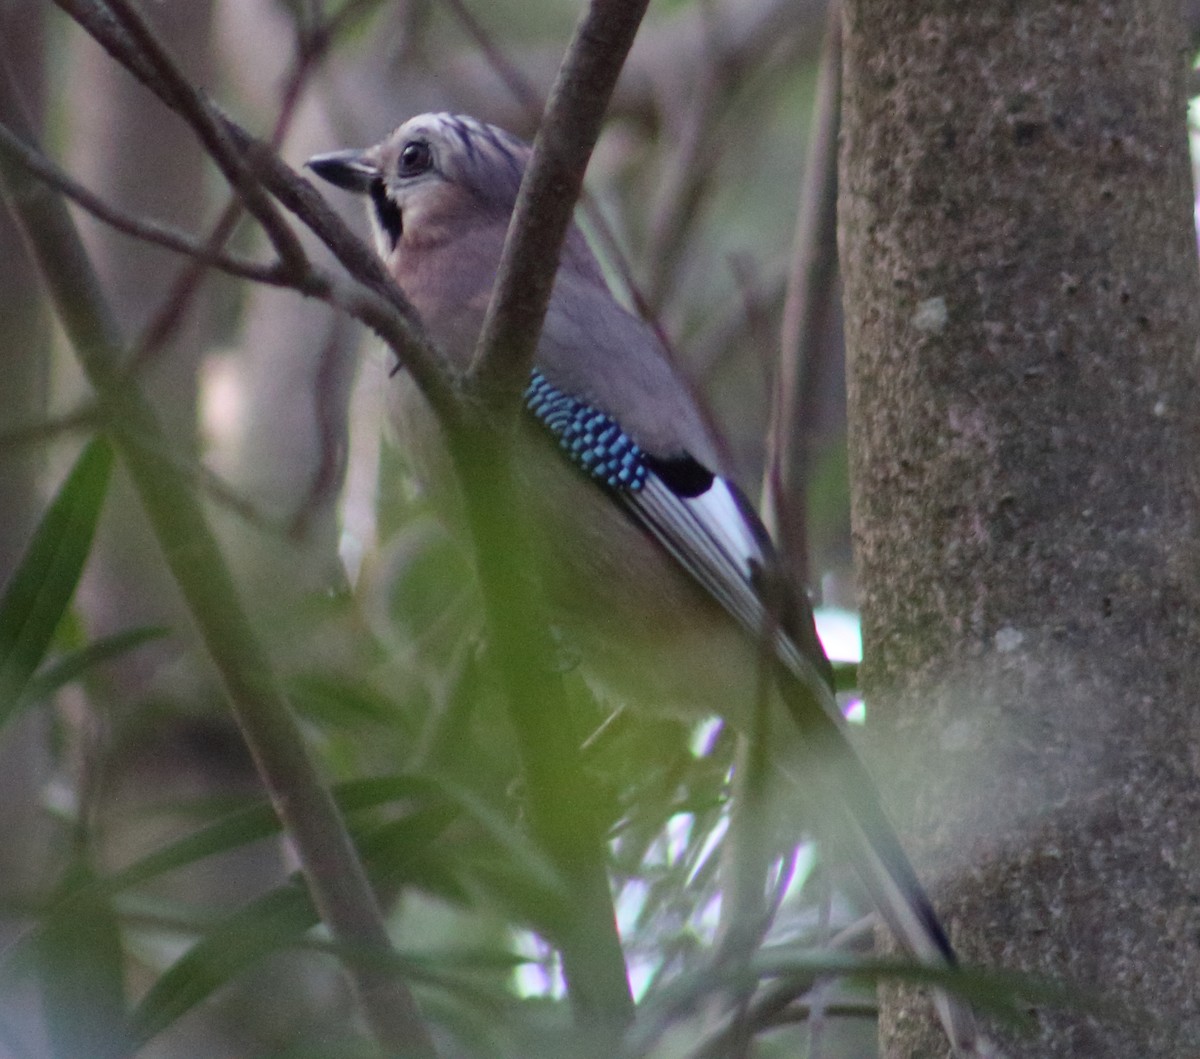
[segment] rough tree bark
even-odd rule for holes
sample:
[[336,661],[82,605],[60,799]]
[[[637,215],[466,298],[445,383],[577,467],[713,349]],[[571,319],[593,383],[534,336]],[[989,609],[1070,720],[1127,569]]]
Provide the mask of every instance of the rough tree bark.
[[[1132,1011],[1131,1020],[1039,1011],[1036,1036],[1009,1042],[1010,1056],[1177,1057],[1200,1052],[1200,747],[1196,465],[1198,282],[1185,118],[1185,34],[1174,0],[960,4],[929,0],[850,0],[846,5],[844,137],[840,213],[848,331],[854,525],[860,566],[866,659],[863,676],[879,745],[888,746],[886,786],[959,945],[968,959],[1044,973],[1099,991]],[[889,1056],[944,1055],[945,1046],[926,1008],[902,992],[885,999],[883,1034]]]

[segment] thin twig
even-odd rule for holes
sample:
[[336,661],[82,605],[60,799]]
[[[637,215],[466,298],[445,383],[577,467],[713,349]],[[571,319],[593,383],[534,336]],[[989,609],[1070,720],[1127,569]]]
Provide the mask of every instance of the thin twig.
[[[279,110],[269,141],[273,149],[278,150],[287,135],[306,87],[342,31],[380,4],[382,0],[349,0],[338,12],[314,28],[299,27],[292,65],[281,92]],[[208,260],[197,257],[181,269],[156,312],[137,340],[130,364],[130,371],[142,371],[167,344],[178,327],[208,268]],[[234,194],[202,243],[208,254],[218,254],[232,235],[245,210],[242,199]]]
[[[431,345],[414,309],[386,271],[380,259],[348,227],[311,184],[293,171],[265,144],[214,108],[198,93],[190,98],[190,104],[204,109],[232,147],[232,154],[283,206],[314,232],[363,289],[351,290],[335,279],[321,278],[311,267],[290,279],[299,292],[335,303],[376,331],[411,374],[443,422],[449,424],[458,418],[461,403],[455,392],[455,383],[444,360]],[[83,0],[53,0],[120,63],[174,111],[181,105],[120,25],[105,6]]]
[[[105,0],[106,5],[129,36],[134,46],[148,61],[158,79],[160,94],[191,127],[215,163],[241,197],[249,211],[261,225],[282,263],[299,274],[307,264],[307,257],[296,235],[255,178],[248,164],[237,151],[212,111],[211,105],[187,79],[139,11],[126,0]],[[55,0],[60,3],[74,4],[77,0]]]
[[[716,174],[711,148],[720,119],[722,101],[728,98],[724,77],[710,60],[696,65],[699,81],[688,95],[689,103],[678,147],[659,182],[658,207],[652,218],[645,257],[651,277],[648,299],[653,311],[660,312],[675,287],[689,237],[701,215],[701,207]],[[713,29],[705,19],[706,59],[711,59]]]
[[806,520],[807,480],[814,438],[819,371],[817,359],[834,301],[837,279],[836,214],[837,182],[837,145],[841,103],[841,13],[839,0],[831,0],[821,61],[808,161],[801,189],[797,228],[783,316],[780,360],[768,440],[768,456],[764,480],[762,510],[780,548],[786,572],[796,591],[801,591],[810,576]]
[[76,181],[52,162],[42,153],[23,141],[7,126],[0,124],[0,143],[8,153],[42,181],[70,199],[97,219],[124,234],[187,256],[234,276],[276,286],[284,285],[284,277],[278,265],[255,262],[233,257],[211,249],[190,236],[164,224],[142,219],[111,205]]
[[335,499],[342,483],[347,457],[347,401],[335,390],[334,381],[343,373],[338,369],[347,355],[345,336],[346,322],[342,315],[333,315],[326,338],[317,356],[317,365],[313,386],[314,417],[318,431],[320,457],[309,484],[289,521],[288,534],[293,540],[304,540],[314,515]]
[[[170,227],[144,220],[110,205],[79,184],[56,166],[41,152],[24,141],[0,122],[0,145],[12,159],[102,222],[127,235],[184,255],[235,277],[292,289],[303,295],[318,298],[341,309],[378,333],[395,348],[404,349],[409,340],[406,336],[406,321],[396,319],[393,299],[382,299],[346,284],[311,265],[298,274],[280,266],[243,260],[219,252]],[[288,176],[302,184],[307,183],[287,170]],[[323,222],[316,227],[326,231]]]
[[[739,291],[718,309],[714,318],[706,322],[689,344],[691,374],[702,385],[729,357],[736,344],[757,333],[757,326],[746,318],[747,302],[744,293]],[[765,318],[775,319],[783,304],[786,284],[785,269],[782,263],[773,260],[766,262],[759,260],[758,271],[764,276],[754,291],[754,303]]]

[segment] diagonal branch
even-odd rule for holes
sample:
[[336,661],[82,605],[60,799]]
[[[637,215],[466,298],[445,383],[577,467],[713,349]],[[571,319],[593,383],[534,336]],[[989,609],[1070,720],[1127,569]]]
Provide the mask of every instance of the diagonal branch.
[[[230,164],[249,175],[324,242],[354,280],[367,289],[356,293],[342,291],[334,301],[379,334],[410,372],[444,423],[458,420],[460,405],[448,367],[429,341],[414,309],[387,273],[378,257],[355,236],[310,183],[281,161],[269,145],[251,135],[217,109],[197,92],[186,103],[204,115],[203,123],[220,129],[220,142],[229,146]],[[53,0],[169,108],[187,117],[180,101],[104,4],[82,0]],[[315,274],[306,266],[294,283],[304,293],[325,297],[329,293],[304,284]],[[169,57],[160,51],[160,58],[169,63]]]
[[[294,843],[316,906],[333,934],[351,950],[387,950],[390,944],[367,877],[329,791],[323,786],[269,662],[244,612],[231,576],[196,494],[171,466],[169,442],[150,405],[122,369],[123,343],[119,330],[61,197],[33,178],[16,157],[0,145],[0,183],[28,241],[68,335],[97,397],[102,420],[130,475],[167,562],[221,676],[231,708],[278,813]],[[402,982],[373,967],[346,965],[368,1023],[381,1045],[394,1053],[432,1059],[437,1053],[412,996]],[[35,140],[7,66],[0,62],[0,120],[28,144]]]
[[[285,266],[299,272],[307,265],[307,258],[299,240],[234,147],[208,101],[187,79],[139,12],[126,0],[106,0],[106,5],[128,35],[133,48],[147,60],[159,85],[160,95],[191,127],[213,160],[239,195],[249,211],[262,226],[277,254]],[[77,0],[55,0],[66,9],[78,6]]]
[[288,277],[278,264],[264,264],[233,257],[198,241],[172,227],[134,216],[110,204],[72,178],[36,149],[24,142],[5,125],[0,122],[0,144],[6,152],[43,182],[74,202],[93,216],[121,233],[190,257],[201,263],[237,277],[277,286],[286,284]]
[[[270,138],[272,149],[279,150],[298,111],[300,101],[313,76],[341,35],[380,6],[383,0],[348,0],[337,12],[312,26],[298,25],[291,67],[280,93],[280,106]],[[131,361],[131,370],[142,370],[168,342],[183,317],[209,266],[206,258],[198,256],[183,268],[172,283],[158,310],[139,336]],[[203,244],[210,254],[218,253],[225,246],[243,216],[244,204],[236,193],[222,211]]]
[[470,373],[474,383],[485,392],[501,394],[514,404],[526,383],[550,298],[559,257],[609,99],[649,0],[593,0],[579,23],[551,93],[510,224],[494,290]]
[[515,206],[483,328],[465,384],[471,415],[447,435],[463,491],[500,681],[516,734],[529,787],[532,828],[568,881],[575,911],[556,936],[577,1022],[604,1048],[614,1046],[633,1016],[633,1003],[609,891],[604,835],[579,767],[579,750],[562,681],[551,665],[554,657],[516,481],[504,441],[512,433],[552,291],[559,255],[612,89],[646,7],[646,0],[592,0],[576,29],[556,81]]

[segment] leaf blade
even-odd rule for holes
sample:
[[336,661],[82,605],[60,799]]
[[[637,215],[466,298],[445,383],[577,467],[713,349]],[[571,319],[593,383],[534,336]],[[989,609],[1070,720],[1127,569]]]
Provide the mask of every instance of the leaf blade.
[[104,438],[96,438],[87,445],[43,516],[21,560],[0,597],[0,727],[12,716],[51,642],[55,632],[74,595],[90,550],[110,479],[113,457],[111,448]]

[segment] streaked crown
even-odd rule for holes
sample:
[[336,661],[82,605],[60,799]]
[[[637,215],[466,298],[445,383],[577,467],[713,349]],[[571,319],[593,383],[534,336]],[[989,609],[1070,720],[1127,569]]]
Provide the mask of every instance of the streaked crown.
[[529,146],[502,129],[467,116],[435,113],[417,116],[404,123],[378,145],[361,151],[340,151],[313,157],[308,164],[316,174],[340,187],[369,196],[379,251],[386,258],[401,246],[403,236],[406,247],[417,241],[441,238],[481,215],[505,223],[513,208],[530,151]]

